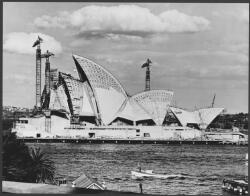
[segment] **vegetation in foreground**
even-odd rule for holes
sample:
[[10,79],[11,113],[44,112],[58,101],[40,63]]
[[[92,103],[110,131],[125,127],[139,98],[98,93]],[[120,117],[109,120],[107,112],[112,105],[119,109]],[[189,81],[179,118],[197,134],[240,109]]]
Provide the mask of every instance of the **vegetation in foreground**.
[[43,152],[42,152],[40,148],[29,148],[25,143],[21,141],[16,139],[15,133],[10,133],[3,136],[3,150],[2,154],[3,160],[3,180],[12,181],[24,182],[37,183],[54,183],[55,169],[54,162],[50,160],[48,156]]

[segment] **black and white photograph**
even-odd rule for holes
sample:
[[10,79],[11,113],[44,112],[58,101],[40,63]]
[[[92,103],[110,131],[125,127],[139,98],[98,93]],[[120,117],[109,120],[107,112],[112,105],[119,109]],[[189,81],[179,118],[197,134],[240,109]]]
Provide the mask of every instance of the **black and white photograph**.
[[135,195],[218,195],[223,196],[248,195],[248,138],[249,78],[249,3],[243,3],[123,2],[2,2],[3,15],[2,22],[2,147],[2,193],[32,194]]

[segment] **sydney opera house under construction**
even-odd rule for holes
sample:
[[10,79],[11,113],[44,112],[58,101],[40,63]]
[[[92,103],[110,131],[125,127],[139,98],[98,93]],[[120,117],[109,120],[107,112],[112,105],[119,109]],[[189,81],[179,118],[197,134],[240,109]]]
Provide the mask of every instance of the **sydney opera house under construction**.
[[[209,125],[224,109],[211,107],[197,110],[192,112],[179,108],[170,106],[173,96],[173,92],[166,90],[146,90],[140,93],[130,96],[115,77],[102,66],[86,58],[73,54],[73,58],[79,78],[75,78],[69,74],[49,70],[49,78],[45,85],[43,93],[41,97],[41,111],[32,117],[26,118],[20,118],[16,123],[12,131],[17,132],[17,137],[50,138],[89,138],[96,139],[100,138],[127,139],[153,139],[157,140],[196,139],[201,139],[204,135],[205,130]],[[235,139],[244,138],[243,134],[239,133],[233,134],[224,134],[224,138]],[[168,121],[168,115],[173,117],[175,121]]]

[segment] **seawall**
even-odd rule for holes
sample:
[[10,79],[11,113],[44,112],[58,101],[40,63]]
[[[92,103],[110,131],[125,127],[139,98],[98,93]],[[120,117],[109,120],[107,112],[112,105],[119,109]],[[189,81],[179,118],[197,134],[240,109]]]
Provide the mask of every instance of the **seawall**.
[[236,142],[232,141],[214,140],[160,140],[140,139],[92,139],[72,138],[18,138],[18,139],[28,143],[80,143],[85,144],[83,143],[94,144],[102,144],[106,143],[119,144],[155,144],[174,145],[233,145],[244,146],[248,146],[248,142]]

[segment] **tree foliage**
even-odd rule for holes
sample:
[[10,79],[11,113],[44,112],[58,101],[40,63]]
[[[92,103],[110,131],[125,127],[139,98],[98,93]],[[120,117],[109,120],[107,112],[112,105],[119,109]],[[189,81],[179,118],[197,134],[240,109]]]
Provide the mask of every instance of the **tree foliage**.
[[55,169],[54,164],[46,155],[40,148],[32,148],[30,152],[30,170],[30,179],[39,183],[41,182],[44,183],[50,181],[48,182],[52,182],[54,178],[55,173]]
[[15,133],[11,133],[4,136],[3,139],[3,150],[2,154],[3,160],[3,180],[13,181],[26,182],[41,182],[45,183],[49,182],[53,182],[55,170],[54,162],[50,160],[44,152],[42,152],[40,148],[33,148],[29,149],[27,145],[21,141],[16,139]]

